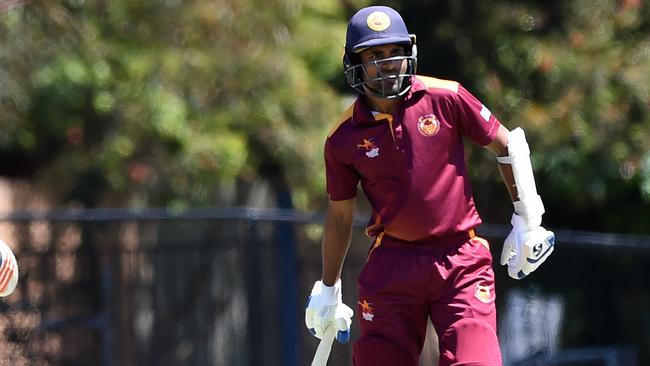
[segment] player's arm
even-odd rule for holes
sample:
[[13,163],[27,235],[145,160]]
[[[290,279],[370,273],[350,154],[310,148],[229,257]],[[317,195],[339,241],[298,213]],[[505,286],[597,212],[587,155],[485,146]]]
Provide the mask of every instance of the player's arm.
[[[509,130],[501,124],[495,138],[491,143],[486,146],[486,148],[493,152],[498,157],[503,157],[508,156],[508,149],[507,147]],[[514,178],[512,168],[510,164],[498,164],[498,168],[504,183],[509,193],[512,202],[517,201],[517,189]]]
[[541,224],[544,208],[541,198],[537,192],[530,159],[530,150],[523,131],[521,127],[509,132],[505,127],[500,126],[495,139],[485,147],[496,153],[500,172],[510,194],[514,207],[514,213],[511,220],[513,228],[504,243],[501,258],[501,265],[507,265],[510,277],[517,279],[523,278],[538,268],[550,255],[554,249],[555,237],[554,233],[543,228]]
[[347,343],[350,338],[350,327],[353,310],[342,302],[341,269],[349,247],[354,211],[354,199],[335,201],[330,200],[326,216],[322,245],[322,279],[314,284],[307,305],[305,313],[305,322],[309,331],[317,337],[323,339],[331,326],[337,329],[336,339],[341,343]]
[[329,205],[327,210],[322,243],[322,281],[325,286],[333,286],[340,278],[343,263],[349,247],[354,213],[354,199],[338,201],[329,201]]

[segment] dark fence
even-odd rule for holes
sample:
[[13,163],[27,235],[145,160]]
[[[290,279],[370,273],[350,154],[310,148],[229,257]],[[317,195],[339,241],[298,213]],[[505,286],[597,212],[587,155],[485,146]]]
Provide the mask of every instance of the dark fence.
[[[176,212],[156,208],[138,211],[109,209],[15,212],[0,218],[0,236],[15,250],[22,275],[16,292],[0,303],[0,345],[2,365],[247,365],[308,365],[318,342],[303,329],[304,300],[314,281],[320,277],[320,239],[323,215],[283,210],[233,209],[194,209]],[[502,268],[496,268],[501,341],[506,365],[564,364],[561,357],[584,355],[584,362],[598,362],[598,351],[625,349],[626,365],[650,364],[647,352],[650,347],[650,290],[647,285],[650,260],[650,237],[567,231],[557,230],[558,249],[540,271],[524,281],[510,280]],[[354,307],[356,303],[355,279],[365,260],[369,242],[363,233],[363,218],[356,222],[352,246],[344,268],[344,301]],[[497,258],[508,226],[482,225],[478,233],[493,242],[493,256]],[[331,365],[351,365],[351,346],[334,345]],[[358,332],[354,322],[352,339]]]

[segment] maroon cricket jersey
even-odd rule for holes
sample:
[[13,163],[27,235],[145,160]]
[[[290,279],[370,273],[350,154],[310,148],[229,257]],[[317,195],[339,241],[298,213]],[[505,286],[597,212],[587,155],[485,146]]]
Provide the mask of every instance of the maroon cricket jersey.
[[355,198],[359,181],[373,209],[367,232],[371,237],[380,232],[405,240],[411,241],[468,230],[480,224],[481,220],[475,207],[466,169],[462,136],[481,146],[489,144],[496,136],[500,123],[482,103],[457,82],[415,75],[412,79],[412,87],[394,115],[372,112],[360,96],[330,132],[325,144],[325,160],[328,195],[334,201]]

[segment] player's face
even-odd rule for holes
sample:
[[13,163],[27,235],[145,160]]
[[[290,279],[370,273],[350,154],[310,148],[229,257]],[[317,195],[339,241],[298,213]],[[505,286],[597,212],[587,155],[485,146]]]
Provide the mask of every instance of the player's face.
[[393,44],[371,47],[359,53],[365,74],[365,80],[369,81],[365,87],[379,91],[383,90],[392,93],[399,92],[403,78],[397,77],[397,75],[405,73],[408,66],[405,58],[390,59],[396,57],[405,56],[405,50],[403,46]]

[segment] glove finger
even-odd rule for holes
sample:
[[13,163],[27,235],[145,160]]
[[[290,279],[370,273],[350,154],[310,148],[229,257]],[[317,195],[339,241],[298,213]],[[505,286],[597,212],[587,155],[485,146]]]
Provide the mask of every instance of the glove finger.
[[310,333],[320,339],[324,336],[324,329],[326,328],[324,319],[316,310],[312,308],[307,308],[305,314],[305,322],[306,326]]
[[508,273],[511,278],[516,279],[521,279],[525,277],[529,273],[524,270],[526,258],[522,250],[516,250],[516,252],[509,261],[507,265],[508,269]]
[[323,319],[315,315],[313,319],[312,326],[308,328],[310,329],[310,333],[319,339],[322,339],[325,333],[326,327],[323,326]]
[[528,274],[523,271],[520,267],[514,266],[510,266],[509,264],[508,269],[508,273],[511,278],[518,280],[525,278]]
[[[312,335],[319,339],[322,339],[325,333],[325,331],[321,328],[315,327],[317,328],[313,328],[313,332]],[[311,329],[310,332],[311,334]]]
[[340,314],[344,317],[350,318],[353,316],[354,312],[352,308],[343,303],[342,303],[338,306],[337,311],[337,315]]
[[337,307],[335,316],[335,320],[336,326],[339,331],[344,331],[349,330],[351,323],[351,319],[354,313],[352,309],[344,303],[340,303]]
[[308,307],[305,311],[305,324],[307,328],[313,328],[314,326],[314,310]]
[[340,318],[336,318],[334,323],[333,325],[340,331],[346,331],[350,329],[351,323],[351,319],[348,317],[344,317]]
[[321,338],[325,335],[325,331],[330,325],[332,318],[327,316],[327,313],[323,314],[316,311],[314,311],[314,316],[312,319],[312,327],[316,333],[316,337]]
[[349,342],[350,338],[350,331],[348,330],[346,331],[338,331],[337,334],[336,339],[340,344],[344,344]]
[[318,337],[313,315],[314,311],[310,309],[307,309],[305,319],[305,323],[306,327],[310,333],[311,334],[319,338],[321,337]]
[[501,255],[500,261],[501,265],[507,265],[510,259],[513,255],[513,251],[515,244],[515,233],[513,229],[509,234],[507,238],[505,239],[504,244]]

